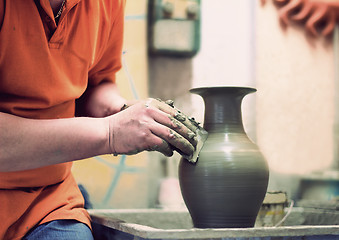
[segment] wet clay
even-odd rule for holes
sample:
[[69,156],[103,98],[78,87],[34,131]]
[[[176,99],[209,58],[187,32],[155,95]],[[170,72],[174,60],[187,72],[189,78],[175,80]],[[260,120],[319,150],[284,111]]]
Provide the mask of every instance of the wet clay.
[[200,152],[199,158],[196,164],[192,164],[182,158],[179,167],[179,178],[182,195],[190,213],[195,227],[200,228],[221,228],[244,227],[254,227],[255,220],[267,190],[268,178],[268,166],[263,156],[257,146],[249,139],[244,130],[242,121],[241,110],[241,103],[244,96],[249,93],[257,91],[253,88],[231,87],[214,87],[210,88],[201,88],[193,89],[190,91],[203,97],[205,104],[205,114],[204,127],[209,133],[208,138]]

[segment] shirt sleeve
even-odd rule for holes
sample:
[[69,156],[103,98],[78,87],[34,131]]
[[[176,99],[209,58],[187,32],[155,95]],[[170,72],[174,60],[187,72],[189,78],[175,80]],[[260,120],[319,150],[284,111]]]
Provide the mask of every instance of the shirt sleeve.
[[99,84],[99,83],[104,81],[115,82],[115,78],[116,72],[121,69],[121,62],[123,41],[124,19],[125,0],[118,0],[119,4],[117,4],[118,8],[114,17],[111,31],[109,37],[108,41],[103,54],[95,65],[90,70],[88,74],[88,82],[89,86],[94,86]]

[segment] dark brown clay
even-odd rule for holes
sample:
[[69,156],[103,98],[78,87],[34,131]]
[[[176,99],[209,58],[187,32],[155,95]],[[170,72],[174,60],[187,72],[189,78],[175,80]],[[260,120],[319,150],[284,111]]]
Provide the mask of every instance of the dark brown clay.
[[245,133],[243,126],[241,112],[241,103],[244,96],[255,91],[257,89],[241,87],[210,87],[192,89],[189,91],[203,97],[205,104],[205,112],[204,127],[209,133],[208,137],[200,153],[197,163],[193,164],[182,158],[179,165],[179,178],[182,194],[187,207],[190,213],[195,227],[200,228],[221,228],[244,227],[253,227],[259,210],[263,201],[267,188],[269,172],[267,164],[257,145],[252,142]]

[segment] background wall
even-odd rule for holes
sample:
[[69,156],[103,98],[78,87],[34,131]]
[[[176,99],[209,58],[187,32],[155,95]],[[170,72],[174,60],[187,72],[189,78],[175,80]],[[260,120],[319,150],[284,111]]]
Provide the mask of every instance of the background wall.
[[[146,25],[147,0],[131,0],[127,1],[124,69],[118,73],[118,83],[123,95],[128,98],[143,98],[148,96],[174,100],[176,106],[188,115],[192,115],[202,123],[204,108],[201,97],[188,94],[189,89],[193,87],[231,85],[256,87],[258,92],[245,97],[243,104],[243,116],[245,128],[250,138],[257,143],[266,157],[271,171],[269,190],[286,190],[291,198],[295,197],[299,189],[300,180],[316,172],[337,174],[334,167],[337,162],[338,121],[337,113],[338,97],[335,90],[339,83],[335,76],[333,39],[313,39],[306,36],[303,28],[298,25],[289,26],[285,32],[279,24],[277,7],[269,0],[264,7],[257,1],[239,0],[235,1],[201,0],[201,48],[197,55],[192,58],[177,58],[166,56],[147,57]],[[95,208],[136,208],[159,207],[183,207],[177,180],[177,165],[180,157],[177,153],[172,158],[167,158],[158,153],[145,153],[125,158],[108,156],[100,156],[96,158],[76,163],[73,170],[78,182],[86,186]],[[171,200],[164,203],[164,199]]]
[[[299,25],[291,25],[286,31],[279,25],[278,10],[270,0],[262,7],[259,1],[225,1],[211,0],[202,2],[201,51],[193,58],[187,60],[164,57],[151,60],[150,81],[160,87],[152,93],[174,98],[176,105],[189,115],[192,115],[202,122],[204,107],[200,97],[188,95],[188,90],[193,87],[231,85],[257,87],[257,93],[247,96],[243,103],[243,116],[245,128],[250,138],[257,143],[266,157],[271,171],[269,190],[284,190],[293,198],[297,197],[301,180],[309,177],[325,179],[338,177],[338,172],[333,168],[338,162],[336,143],[338,139],[338,114],[336,108],[338,97],[334,92],[339,82],[335,78],[333,39],[311,38],[306,35],[303,27]],[[161,86],[166,83],[166,90],[161,91]],[[178,82],[184,82],[178,89]],[[174,87],[168,87],[172,81]],[[178,166],[173,164],[174,169]]]
[[[148,208],[150,203],[149,192],[154,190],[152,176],[156,177],[148,166],[149,157],[147,153],[143,153],[133,156],[121,156],[115,157],[111,155],[106,155],[80,161],[74,163],[73,170],[74,175],[79,184],[83,185],[87,191],[94,208]],[[123,66],[117,76],[117,83],[121,93],[126,99],[141,98],[146,98],[148,95],[148,84],[147,37],[147,0],[128,0],[126,8],[123,64]]]
[[337,121],[337,108],[338,100],[336,95],[338,83],[335,78],[334,51],[332,37],[326,40],[322,37],[314,38],[307,36],[302,25],[292,25],[285,30],[280,26],[277,16],[277,9],[269,0],[264,7],[256,6],[256,79],[258,91],[257,96],[257,139],[260,147],[267,158],[271,171],[270,188],[287,190],[291,197],[302,197],[303,192],[309,190],[302,187],[299,182],[312,181],[310,189],[318,185],[322,185],[323,190],[314,192],[310,197],[314,199],[320,198],[325,199],[331,198],[338,190],[332,189],[328,191],[327,187],[329,183],[328,179],[334,179],[339,176],[333,167],[338,162],[337,151],[338,138]]
[[258,140],[261,147],[269,158],[271,169],[277,172],[303,174],[328,168],[333,160],[333,152],[334,96],[335,87],[334,74],[334,63],[332,42],[322,38],[314,39],[307,37],[303,28],[295,25],[285,31],[280,27],[277,18],[277,10],[270,1],[266,6],[257,8],[257,29],[256,33],[257,65],[257,85],[260,90],[257,96],[257,120]]

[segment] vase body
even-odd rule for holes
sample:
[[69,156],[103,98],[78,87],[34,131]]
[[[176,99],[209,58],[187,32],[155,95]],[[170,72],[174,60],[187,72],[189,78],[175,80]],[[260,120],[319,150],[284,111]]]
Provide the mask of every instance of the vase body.
[[190,89],[191,93],[199,94],[204,100],[205,106],[204,123],[204,127],[208,132],[208,137],[199,155],[197,163],[193,164],[182,158],[179,165],[179,178],[181,190],[184,200],[192,218],[194,226],[198,228],[214,228],[253,227],[258,213],[266,193],[269,175],[267,163],[257,146],[248,137],[244,130],[242,121],[241,110],[241,103],[244,96],[257,90],[252,88],[234,87],[210,87],[208,88],[202,88]]

